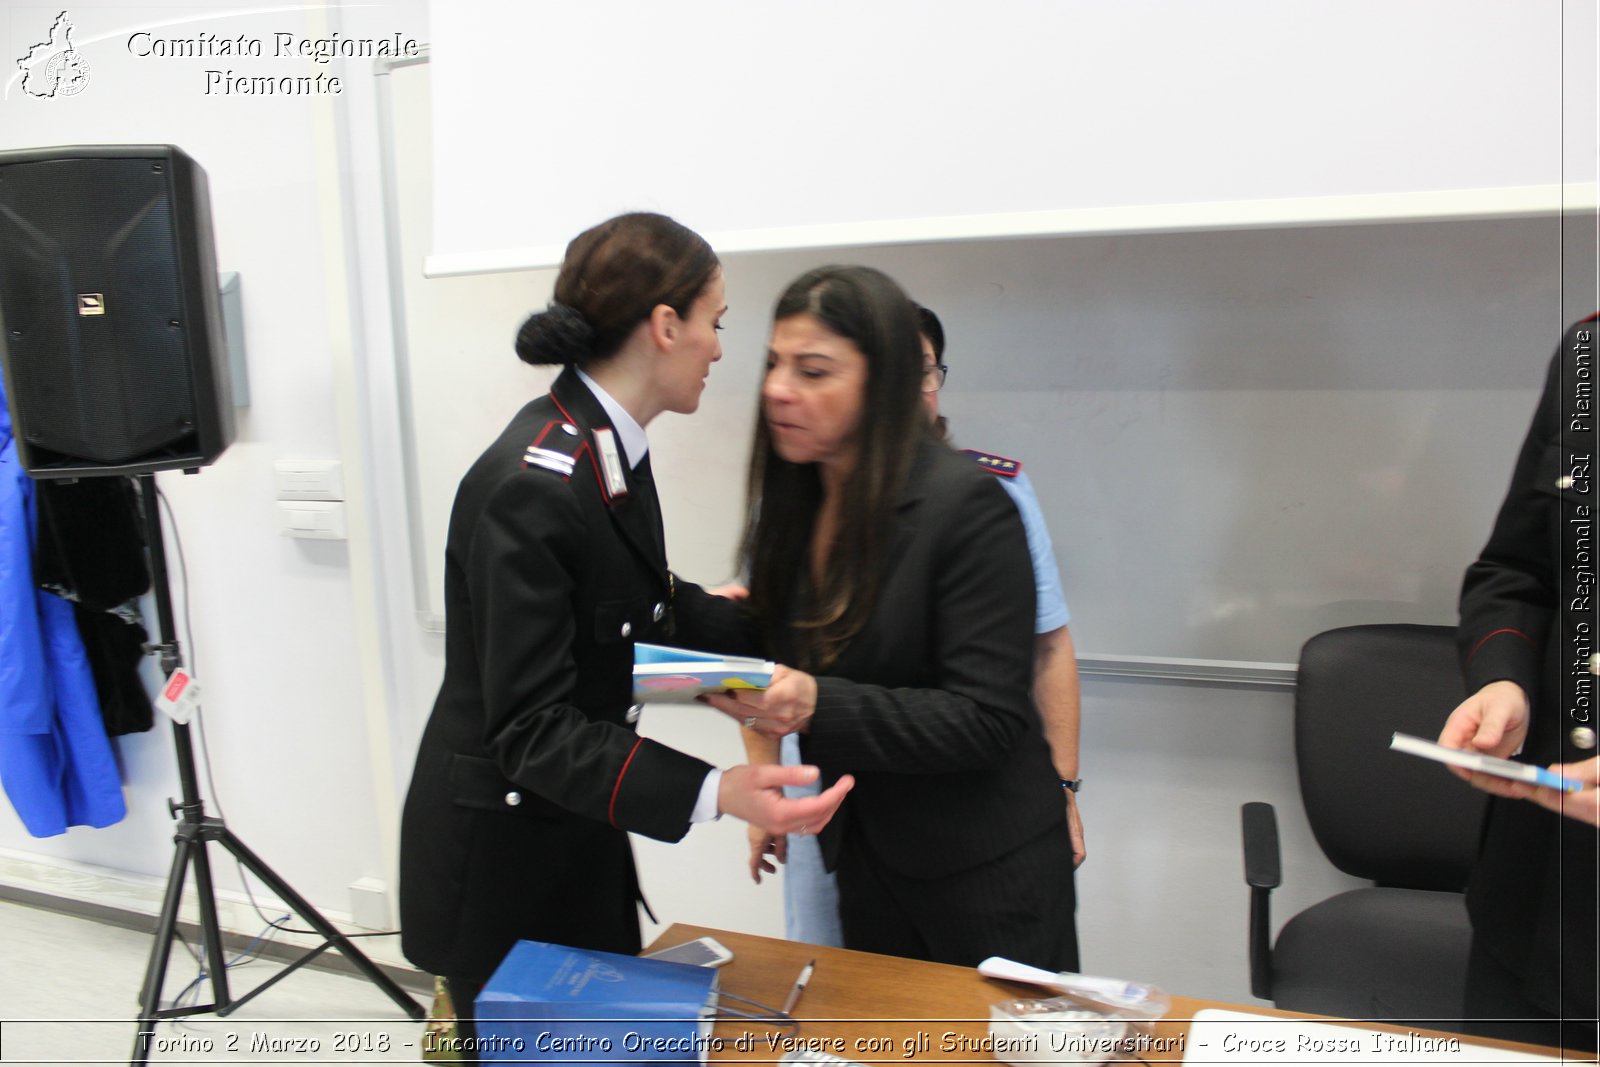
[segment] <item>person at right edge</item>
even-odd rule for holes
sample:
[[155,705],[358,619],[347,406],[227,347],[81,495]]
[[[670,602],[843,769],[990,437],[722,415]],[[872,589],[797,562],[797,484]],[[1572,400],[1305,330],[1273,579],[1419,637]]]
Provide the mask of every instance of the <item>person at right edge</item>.
[[[1440,744],[1543,765],[1581,761],[1596,744],[1591,713],[1576,716],[1564,705],[1562,679],[1573,657],[1562,634],[1585,624],[1593,644],[1595,611],[1569,588],[1579,569],[1563,541],[1571,519],[1593,524],[1592,446],[1594,421],[1573,419],[1580,381],[1593,386],[1595,315],[1570,327],[1551,362],[1541,399],[1488,542],[1463,579],[1458,637],[1468,696],[1449,716],[1438,738]],[[1465,771],[1451,770],[1498,795],[1491,800],[1479,854],[1466,893],[1473,931],[1463,1011],[1463,1029],[1470,1033],[1583,1050],[1596,1048],[1597,829],[1521,800]]]

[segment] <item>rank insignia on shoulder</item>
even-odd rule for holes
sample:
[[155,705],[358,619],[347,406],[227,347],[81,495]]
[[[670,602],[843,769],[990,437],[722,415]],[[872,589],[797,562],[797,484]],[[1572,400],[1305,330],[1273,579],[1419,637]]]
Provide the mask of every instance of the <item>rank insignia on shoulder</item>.
[[962,454],[972,459],[981,467],[1000,476],[1015,478],[1021,471],[1023,465],[1019,461],[971,449],[965,449]]
[[524,466],[542,468],[570,479],[578,458],[585,446],[581,437],[570,433],[571,427],[562,420],[553,420],[544,427],[525,451]]

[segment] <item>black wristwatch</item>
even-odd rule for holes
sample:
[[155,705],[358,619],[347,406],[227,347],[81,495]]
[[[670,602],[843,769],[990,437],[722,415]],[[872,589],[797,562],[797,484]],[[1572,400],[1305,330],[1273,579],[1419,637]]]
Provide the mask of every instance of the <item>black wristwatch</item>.
[[1064,790],[1073,793],[1077,793],[1081,789],[1083,778],[1069,779],[1060,778],[1058,780]]

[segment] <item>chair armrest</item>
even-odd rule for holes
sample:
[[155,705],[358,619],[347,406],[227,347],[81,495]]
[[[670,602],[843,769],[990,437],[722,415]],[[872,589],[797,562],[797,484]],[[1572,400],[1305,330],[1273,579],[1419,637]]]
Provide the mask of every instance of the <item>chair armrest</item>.
[[1253,889],[1270,890],[1281,885],[1281,866],[1279,840],[1274,809],[1271,804],[1260,802],[1245,803],[1241,809],[1244,856],[1245,880]]
[[1272,996],[1270,921],[1270,891],[1281,884],[1281,865],[1279,841],[1274,808],[1268,803],[1254,802],[1242,805],[1241,814],[1245,879],[1250,888],[1249,930],[1249,961],[1252,995],[1269,1001]]

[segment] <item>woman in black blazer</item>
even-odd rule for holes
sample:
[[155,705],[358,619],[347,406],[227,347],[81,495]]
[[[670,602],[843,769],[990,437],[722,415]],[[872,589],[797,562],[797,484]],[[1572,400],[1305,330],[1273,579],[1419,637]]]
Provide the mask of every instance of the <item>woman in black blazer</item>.
[[639,951],[638,886],[626,831],[675,842],[696,822],[727,812],[778,833],[825,825],[850,783],[808,802],[782,797],[783,769],[745,766],[723,771],[636,734],[631,682],[635,640],[669,640],[694,647],[717,647],[739,639],[714,623],[731,617],[730,605],[670,575],[643,428],[661,411],[694,412],[712,363],[718,360],[724,287],[718,259],[700,236],[661,215],[633,214],[612,219],[576,237],[567,249],[549,310],[530,317],[519,333],[516,352],[528,363],[565,365],[548,394],[526,405],[462,479],[451,515],[446,552],[446,657],[444,678],[421,744],[402,818],[400,895],[404,952],[416,966],[447,977],[464,1019],[476,993],[517,939],[542,940],[625,953]]
[[889,277],[866,267],[827,267],[803,275],[777,304],[750,475],[750,516],[745,547],[750,600],[772,657],[783,663],[764,696],[712,697],[714,705],[766,735],[800,734],[802,755],[831,781],[853,773],[857,784],[840,817],[820,833],[824,862],[837,872],[846,947],[965,965],[995,953],[1052,969],[1078,969],[1071,880],[1073,861],[1058,784],[1030,695],[1035,586],[1023,527],[1016,509],[995,480],[931,435],[921,397],[922,360],[915,306]]

